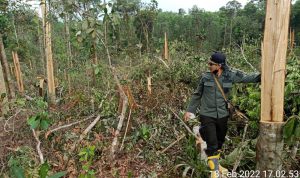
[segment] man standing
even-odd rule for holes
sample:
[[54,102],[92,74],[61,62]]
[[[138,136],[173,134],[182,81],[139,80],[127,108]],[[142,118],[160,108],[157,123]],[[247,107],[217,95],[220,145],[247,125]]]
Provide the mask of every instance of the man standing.
[[186,112],[184,115],[184,120],[186,121],[190,118],[192,114],[195,114],[197,109],[200,108],[200,118],[201,126],[199,131],[202,138],[206,141],[207,145],[207,149],[205,151],[208,157],[208,165],[211,170],[211,178],[219,178],[221,174],[227,172],[227,170],[219,165],[220,151],[225,140],[227,129],[227,122],[229,117],[228,104],[225,99],[222,95],[222,91],[218,87],[217,81],[220,85],[226,96],[228,95],[232,87],[232,83],[251,83],[260,82],[260,74],[255,73],[248,75],[240,71],[230,69],[226,64],[226,56],[220,52],[216,52],[211,55],[211,57],[208,62],[209,72],[204,73],[201,78],[199,82],[198,87],[192,95],[191,100],[189,104]]

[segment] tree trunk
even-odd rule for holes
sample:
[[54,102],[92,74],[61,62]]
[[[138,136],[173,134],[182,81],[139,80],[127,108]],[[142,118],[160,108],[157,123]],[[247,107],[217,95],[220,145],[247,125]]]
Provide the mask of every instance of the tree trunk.
[[68,91],[70,94],[72,89],[71,84],[71,78],[69,72],[69,71],[72,67],[73,66],[72,61],[72,51],[70,37],[69,23],[70,19],[69,21],[69,17],[68,13],[65,17],[65,26],[66,36],[66,40],[68,55],[68,71],[67,69],[66,73],[67,71]]
[[[264,121],[260,122],[260,135],[259,135],[256,147],[257,154],[256,155],[256,159],[258,160],[257,164],[257,168],[260,172],[260,177],[273,177],[275,176],[276,170],[282,170],[282,152],[283,146],[282,127],[284,123],[262,122]],[[272,175],[270,176],[270,174],[274,174]]]
[[66,39],[67,44],[68,58],[68,63],[69,67],[68,65],[69,68],[72,67],[72,51],[70,37],[69,23],[70,19],[69,21],[69,17],[70,16],[66,15],[65,19],[65,23]]
[[226,34],[227,30],[226,32],[227,28],[227,22],[225,22],[224,32],[223,41],[223,49],[225,49],[226,45],[226,36],[227,32]]
[[17,52],[12,51],[12,55],[14,63],[15,72],[17,84],[19,92],[23,95],[24,93],[24,88],[22,74],[20,65],[18,56]]
[[233,17],[230,22],[230,30],[229,43],[229,48],[231,51],[232,40],[232,36],[233,22]]
[[288,32],[290,9],[290,0],[284,1],[277,1],[271,0],[267,2],[267,8],[265,24],[264,41],[262,47],[262,86],[261,99],[262,97],[261,106],[261,120],[264,121],[283,122],[283,112],[284,90],[284,86],[286,63],[286,56],[288,40]]
[[6,88],[8,99],[8,100],[12,100],[10,99],[14,98],[15,94],[9,71],[9,67],[5,51],[2,36],[2,34],[0,34],[0,54],[1,52],[0,58],[3,72],[3,76]]
[[[267,173],[273,172],[274,173],[282,168],[282,160],[281,155],[283,147],[282,137],[283,117],[284,94],[284,90],[286,58],[288,39],[288,31],[290,11],[290,0],[280,1],[269,0],[267,3],[266,17],[265,24],[264,41],[262,47],[262,76],[261,107],[260,135],[257,144],[257,170],[260,170],[261,177],[270,177]],[[274,178],[274,175],[270,176]]]
[[164,46],[164,59],[168,60],[170,64],[169,52],[168,47],[167,33],[165,31],[165,33],[164,36],[165,34],[164,39],[165,37]]
[[4,73],[2,69],[2,65],[0,65],[0,117],[7,113],[8,109],[8,107],[6,107],[7,97],[6,95],[3,99],[1,96],[4,92],[7,96],[8,91],[7,93],[4,77]]
[[96,75],[95,70],[98,63],[97,52],[96,46],[96,42],[94,41],[93,40],[92,49],[92,65],[93,63],[92,70],[93,68],[92,72],[93,82],[93,86],[95,86],[96,82]]
[[[37,72],[37,74],[45,76],[46,67],[45,62],[46,58],[45,60],[45,37],[44,39],[45,31],[45,22],[46,21],[42,20],[42,30],[43,34],[41,34],[39,22],[38,25],[37,29],[38,35],[39,46],[40,54],[40,62],[42,63],[34,62],[36,66],[40,66],[36,68],[38,69],[34,71],[35,75]],[[39,20],[39,15],[37,13],[35,18],[38,18]],[[42,8],[42,12],[44,13],[44,11]]]
[[41,4],[43,12],[43,17],[45,28],[45,34],[44,32],[45,38],[45,50],[47,66],[47,76],[48,92],[48,96],[50,105],[53,104],[51,105],[55,104],[55,96],[56,98],[55,91],[54,73],[53,64],[52,53],[51,34],[51,25],[49,20],[47,20],[48,11],[45,0],[41,0]]

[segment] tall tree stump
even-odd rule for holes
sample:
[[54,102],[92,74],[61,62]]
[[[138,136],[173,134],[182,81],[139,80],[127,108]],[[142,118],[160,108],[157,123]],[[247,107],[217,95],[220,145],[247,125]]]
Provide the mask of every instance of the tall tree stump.
[[260,134],[257,143],[256,157],[257,159],[257,170],[260,170],[261,176],[259,177],[275,177],[264,174],[266,172],[270,172],[274,173],[281,170],[282,161],[281,157],[281,153],[283,149],[283,141],[282,134],[284,114],[284,91],[286,68],[286,57],[288,41],[288,32],[290,13],[291,0],[268,0],[266,3],[266,12],[265,23],[264,40],[262,46],[262,74],[261,79],[262,83],[261,92],[261,111]]
[[283,137],[282,133],[283,129],[282,130],[284,122],[277,122],[279,123],[261,121],[259,129],[260,129],[260,135],[259,135],[256,147],[257,154],[256,156],[257,160],[261,160],[257,162],[257,167],[261,174],[260,176],[263,177],[269,177],[269,173],[272,173],[270,172],[265,172],[263,171],[274,170],[272,174],[276,174],[276,170],[282,170],[282,159],[283,141]]

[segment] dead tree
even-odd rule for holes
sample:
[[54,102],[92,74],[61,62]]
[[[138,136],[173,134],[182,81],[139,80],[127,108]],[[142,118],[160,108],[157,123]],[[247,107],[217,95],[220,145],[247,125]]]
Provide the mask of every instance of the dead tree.
[[18,89],[21,94],[24,94],[24,88],[22,74],[20,65],[19,60],[18,53],[13,51],[12,52],[13,61],[14,63],[15,73],[17,84]]
[[[283,146],[283,140],[282,133],[283,123],[284,86],[286,67],[286,57],[288,41],[288,32],[291,0],[278,1],[274,0],[268,0],[267,5],[265,23],[264,40],[262,46],[262,77],[261,106],[261,110],[260,133],[257,144],[257,151],[256,155],[257,161],[257,168],[262,173],[272,170],[274,174],[278,170],[282,170],[282,158],[281,158]],[[261,174],[261,177],[268,177],[268,175]]]
[[55,91],[54,70],[53,67],[52,48],[51,35],[51,24],[49,20],[48,18],[47,20],[48,14],[48,8],[45,0],[41,0],[41,7],[43,16],[44,34],[45,50],[46,58],[47,72],[47,76],[49,103],[51,104],[55,104],[55,96],[56,98]]
[[5,51],[2,36],[2,34],[0,34],[0,54],[1,52],[0,59],[2,67],[3,76],[7,93],[8,99],[8,100],[12,100],[10,99],[14,98],[15,94],[9,70],[9,67]]

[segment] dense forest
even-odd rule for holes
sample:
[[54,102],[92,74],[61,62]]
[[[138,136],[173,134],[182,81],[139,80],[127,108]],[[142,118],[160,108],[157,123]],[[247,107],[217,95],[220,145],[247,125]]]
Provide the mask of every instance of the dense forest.
[[[52,0],[30,1],[33,6],[22,0],[0,0],[0,49],[1,53],[0,82],[0,177],[87,177],[208,177],[210,172],[193,135],[187,129],[199,124],[198,119],[191,119],[184,124],[182,118],[192,94],[198,83],[200,74],[207,71],[207,62],[213,51],[220,51],[226,54],[228,66],[247,72],[261,72],[262,44],[265,28],[266,0],[249,0],[244,7],[237,0],[232,0],[215,12],[209,12],[194,5],[187,11],[180,9],[176,12],[166,12],[158,8],[159,0],[152,0],[148,3],[137,0],[62,0]],[[236,172],[256,169],[256,146],[259,130],[261,107],[261,84],[236,84],[232,89],[230,100],[248,119],[247,121],[232,117],[229,122],[229,127],[220,163],[227,168]],[[300,176],[300,59],[300,0],[292,1],[290,17],[284,95],[284,125],[283,130],[284,148],[280,157],[282,161],[282,170]]]

